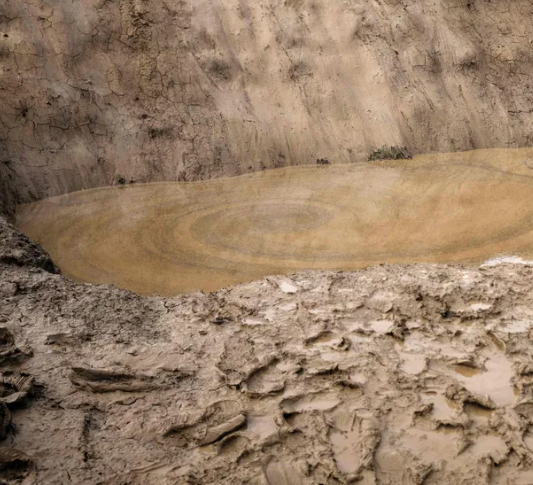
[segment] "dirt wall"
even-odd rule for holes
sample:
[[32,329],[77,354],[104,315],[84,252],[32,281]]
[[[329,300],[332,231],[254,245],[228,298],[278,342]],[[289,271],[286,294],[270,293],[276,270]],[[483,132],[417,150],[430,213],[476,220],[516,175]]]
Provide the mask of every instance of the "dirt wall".
[[530,82],[532,73],[533,5],[527,0],[471,0],[387,1],[367,0],[322,2],[309,0],[213,1],[159,0],[84,0],[79,2],[6,0],[0,6],[0,177],[12,192],[3,189],[0,201],[4,212],[18,202],[121,181],[194,180],[235,174],[272,167],[313,162],[318,156],[344,162],[364,159],[372,149],[384,143],[407,145],[413,152],[450,151],[485,147],[530,145],[533,110]]

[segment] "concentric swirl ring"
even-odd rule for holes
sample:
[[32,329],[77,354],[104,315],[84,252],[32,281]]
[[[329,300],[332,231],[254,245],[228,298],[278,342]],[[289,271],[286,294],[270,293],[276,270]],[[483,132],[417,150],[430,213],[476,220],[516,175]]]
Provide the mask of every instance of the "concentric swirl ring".
[[[191,233],[196,241],[209,246],[242,254],[250,254],[261,256],[282,258],[287,252],[287,244],[284,243],[289,235],[318,229],[333,219],[331,211],[323,204],[313,203],[303,200],[298,201],[267,201],[263,203],[232,204],[214,209],[198,215],[190,228]],[[246,245],[241,244],[246,239]],[[295,257],[291,252],[290,257]],[[276,245],[274,251],[272,245]]]
[[508,150],[503,160],[499,151],[419,158],[413,161],[366,165],[288,168],[241,177],[197,183],[167,183],[91,190],[50,199],[21,208],[17,223],[28,235],[43,244],[66,274],[79,280],[114,284],[145,294],[171,295],[196,289],[213,290],[230,284],[247,281],[266,275],[285,273],[305,269],[354,269],[382,262],[433,261],[437,262],[480,261],[502,252],[526,253],[533,248],[533,210],[528,201],[533,200],[533,179],[524,161],[533,155],[533,150]]

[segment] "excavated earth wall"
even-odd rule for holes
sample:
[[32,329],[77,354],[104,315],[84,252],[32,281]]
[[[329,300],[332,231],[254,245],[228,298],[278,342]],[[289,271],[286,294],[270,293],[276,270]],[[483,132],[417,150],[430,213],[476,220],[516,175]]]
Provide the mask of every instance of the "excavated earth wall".
[[4,0],[0,5],[0,199],[3,211],[12,211],[14,203],[122,181],[194,180],[233,175],[267,168],[312,162],[321,156],[340,163],[365,159],[373,149],[383,144],[408,146],[414,153],[531,145],[533,52],[533,4],[528,0],[360,0],[342,1],[292,0],[228,1],[148,0],[83,0],[79,2]]

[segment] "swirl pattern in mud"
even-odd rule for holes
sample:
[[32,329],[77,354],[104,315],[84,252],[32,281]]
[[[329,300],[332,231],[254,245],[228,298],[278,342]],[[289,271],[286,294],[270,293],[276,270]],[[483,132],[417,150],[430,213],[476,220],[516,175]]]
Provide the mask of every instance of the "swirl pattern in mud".
[[171,183],[117,187],[78,192],[22,207],[18,214],[18,224],[24,232],[44,246],[65,274],[78,280],[113,284],[145,294],[171,295],[197,289],[211,290],[273,274],[288,273],[304,269],[330,269],[349,270],[385,262],[477,262],[501,253],[527,255],[533,246],[533,212],[529,203],[533,196],[533,172],[526,162],[532,159],[533,149],[485,150],[459,154],[422,156],[410,161],[318,167],[294,167],[234,178],[197,183]]

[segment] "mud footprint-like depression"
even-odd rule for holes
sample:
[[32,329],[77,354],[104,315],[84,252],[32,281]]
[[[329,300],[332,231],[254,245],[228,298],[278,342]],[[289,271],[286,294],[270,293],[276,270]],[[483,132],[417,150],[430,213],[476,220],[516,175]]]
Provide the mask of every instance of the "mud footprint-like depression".
[[49,199],[19,208],[16,223],[25,233],[43,245],[66,275],[81,281],[109,283],[144,294],[172,295],[198,289],[211,290],[273,274],[288,273],[304,269],[355,269],[383,262],[479,262],[500,254],[528,256],[533,246],[533,212],[529,203],[533,196],[533,175],[523,161],[533,157],[533,149],[512,150],[486,150],[448,155],[422,156],[406,161],[345,165],[292,167],[233,178],[194,183],[170,183],[126,186],[89,190]]

